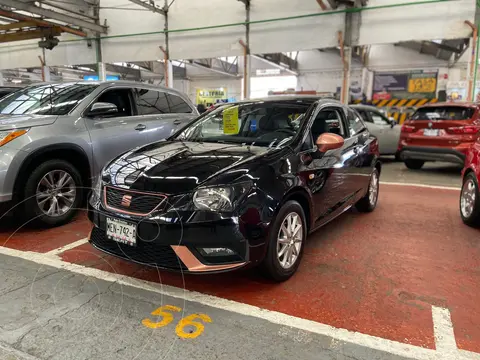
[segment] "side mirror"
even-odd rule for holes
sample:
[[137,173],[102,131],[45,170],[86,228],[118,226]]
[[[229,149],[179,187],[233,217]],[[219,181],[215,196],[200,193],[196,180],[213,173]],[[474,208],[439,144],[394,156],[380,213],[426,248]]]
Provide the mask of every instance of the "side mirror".
[[103,102],[98,102],[94,104],[93,105],[88,112],[88,116],[92,117],[103,116],[109,116],[118,113],[118,108],[115,104],[111,103]]
[[392,129],[396,124],[397,126],[397,121],[392,117],[389,118]]
[[328,151],[328,150],[332,150],[340,148],[344,145],[344,138],[339,135],[331,133],[324,133],[319,136],[316,141],[316,145],[318,149],[319,152],[324,153]]

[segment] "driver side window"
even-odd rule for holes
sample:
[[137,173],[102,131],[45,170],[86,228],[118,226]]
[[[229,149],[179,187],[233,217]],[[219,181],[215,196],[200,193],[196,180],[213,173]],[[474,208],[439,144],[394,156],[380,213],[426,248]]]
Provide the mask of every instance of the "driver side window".
[[374,124],[381,125],[389,125],[389,122],[381,115],[375,112],[370,112],[370,115],[372,119]]
[[324,133],[333,133],[345,137],[345,132],[344,130],[342,117],[340,109],[332,108],[327,108],[320,111],[317,115],[312,125],[311,130],[312,136],[314,143],[320,135]]
[[127,117],[133,115],[132,110],[131,93],[130,89],[111,89],[113,90],[108,90],[101,94],[95,103],[103,102],[104,103],[108,103],[112,104],[116,106],[119,111],[113,115],[108,117]]

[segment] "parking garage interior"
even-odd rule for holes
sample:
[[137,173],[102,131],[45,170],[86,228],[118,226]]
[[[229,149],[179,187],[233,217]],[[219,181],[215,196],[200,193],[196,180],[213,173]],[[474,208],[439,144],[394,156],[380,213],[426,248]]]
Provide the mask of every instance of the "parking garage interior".
[[479,50],[480,2],[473,0],[77,0],[0,0],[0,360],[93,359],[333,359],[337,360],[410,359],[480,359],[480,232],[480,99]]

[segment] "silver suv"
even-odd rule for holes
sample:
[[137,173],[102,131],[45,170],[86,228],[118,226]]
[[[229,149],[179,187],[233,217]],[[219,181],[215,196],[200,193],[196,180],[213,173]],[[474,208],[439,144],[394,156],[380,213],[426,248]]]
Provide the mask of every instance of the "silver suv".
[[185,95],[174,90],[140,83],[116,82],[82,82],[34,85],[13,93],[0,100],[0,204],[5,209],[0,216],[13,207],[12,213],[21,213],[28,222],[32,220],[42,225],[55,226],[68,222],[75,214],[88,192],[92,181],[107,162],[129,149],[165,138],[198,116],[197,110]]

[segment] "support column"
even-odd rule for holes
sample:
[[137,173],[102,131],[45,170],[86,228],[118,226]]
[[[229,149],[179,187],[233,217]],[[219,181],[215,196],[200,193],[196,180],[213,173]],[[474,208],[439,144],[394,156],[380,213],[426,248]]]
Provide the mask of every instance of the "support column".
[[243,99],[249,99],[251,92],[251,59],[249,43],[250,37],[250,0],[238,0],[245,4],[246,18],[245,22],[246,26],[245,37],[245,42],[242,40],[238,41],[243,48],[243,75],[244,73],[243,82]]
[[100,81],[106,81],[106,68],[105,63],[101,62],[98,62],[97,65],[97,69],[99,80]]
[[478,30],[476,26],[468,20],[464,22],[472,29],[471,49],[472,53],[471,54],[471,58],[468,65],[468,73],[467,78],[468,84],[467,101],[475,101],[475,93],[477,73],[478,63],[478,49],[477,51],[478,43]]
[[[97,72],[99,80],[100,81],[106,81],[106,68],[105,63],[103,63],[101,40],[100,34],[97,33],[95,37],[96,58],[97,64]],[[99,17],[100,1],[98,0],[96,1],[96,5],[94,8],[94,15],[97,19],[96,22],[98,25],[99,21]]]
[[42,69],[43,81],[48,82],[52,81],[51,80],[50,68],[47,66],[43,66]]
[[165,71],[167,75],[168,73],[168,84],[166,80],[166,87],[173,88],[173,68],[172,61],[168,60],[166,60],[165,63]]
[[3,74],[0,70],[0,86],[4,86],[4,79]]
[[[361,13],[357,12],[353,13],[348,11],[345,15],[345,28],[344,32],[339,32],[338,39],[342,60],[343,76],[341,94],[341,102],[348,105],[350,101],[350,80],[352,59],[353,47],[358,44],[360,31],[361,19]],[[361,0],[355,0],[353,4],[348,7],[361,7],[362,3]]]

